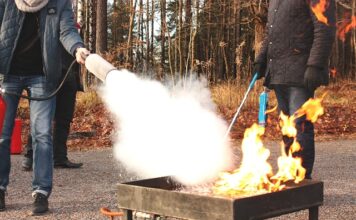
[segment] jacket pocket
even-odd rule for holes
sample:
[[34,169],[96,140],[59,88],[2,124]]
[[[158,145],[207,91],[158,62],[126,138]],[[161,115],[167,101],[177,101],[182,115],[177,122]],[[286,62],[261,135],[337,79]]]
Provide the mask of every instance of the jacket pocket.
[[301,55],[297,55],[291,56],[286,60],[286,72],[285,79],[287,84],[296,85],[303,85],[304,81],[304,74],[307,66],[306,65],[308,59],[308,55],[302,54]]
[[312,37],[308,36],[308,32],[303,32],[305,33],[295,34],[295,36],[290,38],[290,50],[292,55],[305,54],[309,54],[310,50],[312,46],[313,41]]

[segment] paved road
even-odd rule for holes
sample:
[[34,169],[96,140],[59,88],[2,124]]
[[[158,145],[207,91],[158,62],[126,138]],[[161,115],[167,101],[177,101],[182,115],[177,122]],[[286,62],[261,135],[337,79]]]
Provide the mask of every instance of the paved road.
[[[7,202],[7,210],[0,213],[0,219],[107,219],[100,214],[99,208],[105,206],[115,210],[119,196],[116,193],[116,183],[137,179],[129,174],[119,165],[114,160],[111,149],[83,152],[71,152],[70,156],[73,160],[84,162],[83,168],[75,170],[60,169],[56,169],[54,175],[54,187],[53,192],[50,198],[50,213],[44,216],[38,217],[33,217],[29,215],[32,201],[31,195],[31,173],[21,171],[20,167],[22,156],[18,155],[12,156],[12,168],[10,184],[8,189]],[[324,181],[325,185],[325,191],[324,204],[320,210],[320,220],[351,220],[356,219],[356,140],[342,140],[344,141],[317,142],[317,154],[315,168],[314,179],[319,179]],[[307,219],[307,212],[303,211],[283,216],[274,219],[303,220]],[[272,156],[278,154],[277,143],[269,143],[268,145],[272,152]]]

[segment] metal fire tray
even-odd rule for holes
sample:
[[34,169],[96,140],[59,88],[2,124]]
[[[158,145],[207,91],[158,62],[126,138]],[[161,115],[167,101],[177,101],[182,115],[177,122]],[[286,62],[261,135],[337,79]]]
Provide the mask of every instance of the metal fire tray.
[[118,205],[125,213],[124,219],[133,220],[133,211],[148,213],[152,213],[156,216],[165,216],[183,219],[216,220],[232,220],[263,219],[273,217],[306,209],[309,209],[309,219],[312,220],[318,219],[318,207],[323,204],[323,182],[311,180],[305,180],[298,184],[288,184],[285,190],[276,192],[263,194],[241,198],[225,198],[193,194],[176,191],[183,186],[168,176],[158,178],[141,180],[137,181],[118,184]]

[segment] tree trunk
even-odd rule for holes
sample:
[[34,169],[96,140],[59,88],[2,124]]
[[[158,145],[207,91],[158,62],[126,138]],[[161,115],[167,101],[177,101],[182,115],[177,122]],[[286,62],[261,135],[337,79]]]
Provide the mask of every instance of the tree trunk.
[[242,54],[239,50],[240,36],[240,0],[234,0],[234,29],[235,27],[233,42],[233,47],[235,51],[235,56],[234,67],[235,67],[233,72],[234,76],[234,78],[236,78],[241,75],[240,74],[242,70],[241,68],[242,64]]
[[192,30],[192,4],[191,0],[186,0],[185,5],[185,17],[183,27],[183,37],[184,41],[183,48],[182,47],[185,63],[186,69],[185,74],[188,74],[188,68],[190,63],[189,61],[191,57],[190,51],[192,47],[191,46],[193,35]]
[[130,16],[129,29],[127,43],[126,63],[125,66],[127,68],[131,65],[132,61],[132,34],[134,26],[135,14],[136,7],[137,1],[138,0],[131,0],[130,3]]
[[149,4],[150,0],[146,0],[146,55],[145,66],[145,70],[146,74],[148,72],[148,68],[150,61],[150,29],[150,25],[149,21],[150,15],[150,9]]
[[182,39],[183,21],[183,10],[182,12],[183,4],[183,0],[179,0],[178,13],[178,40],[177,38],[178,43],[179,61],[179,73],[182,78],[183,78],[183,58],[182,43]]
[[151,65],[153,68],[154,64],[154,25],[155,9],[155,1],[153,0],[151,0],[151,20],[150,18],[151,22],[151,36],[150,40],[151,38],[150,48],[151,52],[150,50],[151,57],[150,62],[151,60]]
[[[82,0],[83,7],[84,23],[83,21],[84,27],[82,24],[82,28],[84,28],[83,33],[84,31],[84,43],[85,45],[89,45],[89,38],[90,34],[89,29],[90,31],[89,24],[90,23],[89,16],[89,5],[88,0]],[[81,68],[81,72],[83,81],[83,89],[85,92],[88,91],[89,82],[88,81],[89,77],[87,76],[89,75],[87,70],[85,69],[87,68]],[[90,51],[90,48],[89,49]]]
[[166,57],[165,55],[166,53],[165,48],[166,30],[166,22],[165,24],[166,18],[166,0],[160,0],[161,12],[161,55],[160,59],[161,61],[160,63],[161,71],[164,73]]
[[96,21],[97,26],[96,31],[96,52],[99,54],[101,54],[107,51],[107,1],[102,0],[98,0],[97,2],[97,6],[96,11],[97,12]]
[[117,0],[113,0],[113,5],[112,22],[112,43],[115,47],[118,42],[117,30],[118,28],[118,4]]
[[205,68],[206,73],[206,77],[211,81],[211,80],[216,77],[211,73],[211,69],[210,65],[209,65],[212,54],[212,47],[211,49],[212,41],[211,35],[212,23],[212,11],[211,13],[212,7],[212,1],[214,0],[208,0],[207,7],[208,12],[207,31],[207,38],[206,36],[207,42],[205,46],[205,63],[207,63],[204,68]]
[[141,23],[140,31],[141,35],[140,36],[141,46],[140,44],[141,50],[141,62],[143,65],[145,61],[144,60],[144,13],[143,0],[140,0],[140,21],[141,19],[140,25]]

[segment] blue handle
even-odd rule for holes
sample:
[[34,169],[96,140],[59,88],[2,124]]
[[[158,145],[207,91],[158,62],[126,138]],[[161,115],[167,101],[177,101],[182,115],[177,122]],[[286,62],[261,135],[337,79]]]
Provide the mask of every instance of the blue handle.
[[264,91],[264,92],[261,93],[259,99],[259,106],[258,121],[259,125],[264,126],[265,126],[267,118],[266,112],[267,108],[268,100],[268,93]]

